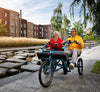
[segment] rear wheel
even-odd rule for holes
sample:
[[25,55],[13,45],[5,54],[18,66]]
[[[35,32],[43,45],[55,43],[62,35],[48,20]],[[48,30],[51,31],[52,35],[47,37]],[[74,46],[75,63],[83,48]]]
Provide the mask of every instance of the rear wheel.
[[52,64],[50,68],[50,59],[46,59],[42,64],[39,71],[39,80],[40,84],[44,87],[48,87],[51,83],[53,79],[53,69]]
[[83,73],[83,62],[82,58],[79,58],[77,63],[78,71],[79,75],[82,75]]

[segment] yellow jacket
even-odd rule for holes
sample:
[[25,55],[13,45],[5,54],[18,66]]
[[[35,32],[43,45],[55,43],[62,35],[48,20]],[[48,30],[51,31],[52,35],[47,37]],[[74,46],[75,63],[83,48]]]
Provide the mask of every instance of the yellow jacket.
[[77,35],[74,37],[71,36],[71,37],[67,39],[68,40],[66,41],[71,40],[71,42],[78,41],[76,42],[81,42],[81,45],[75,43],[69,44],[68,43],[69,49],[68,47],[69,50],[76,49],[81,50],[84,46],[83,40],[82,37],[81,37]]

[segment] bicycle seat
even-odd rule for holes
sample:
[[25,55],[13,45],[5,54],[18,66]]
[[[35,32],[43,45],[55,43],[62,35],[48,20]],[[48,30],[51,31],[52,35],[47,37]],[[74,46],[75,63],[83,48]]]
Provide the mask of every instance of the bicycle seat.
[[67,60],[66,54],[64,53],[52,53],[51,56],[52,59],[62,59]]
[[46,52],[38,52],[37,55],[39,59],[44,58],[49,58],[50,53]]

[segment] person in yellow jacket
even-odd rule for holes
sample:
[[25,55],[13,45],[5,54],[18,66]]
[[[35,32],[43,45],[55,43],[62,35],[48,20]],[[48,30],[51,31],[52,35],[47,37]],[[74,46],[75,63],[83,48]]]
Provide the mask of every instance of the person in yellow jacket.
[[68,56],[72,55],[72,60],[69,66],[72,70],[73,69],[76,63],[76,60],[78,56],[81,52],[81,50],[84,46],[83,40],[82,37],[78,36],[77,33],[76,29],[73,28],[71,31],[71,37],[66,40],[69,41],[68,47],[68,51],[67,49],[66,54],[70,55]]

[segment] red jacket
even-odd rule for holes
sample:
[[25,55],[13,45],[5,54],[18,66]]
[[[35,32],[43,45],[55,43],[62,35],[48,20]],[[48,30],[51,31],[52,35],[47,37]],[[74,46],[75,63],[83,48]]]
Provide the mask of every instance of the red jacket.
[[[50,44],[49,44],[45,47],[50,47],[50,50],[54,48],[58,50],[56,51],[61,51],[62,45],[60,44],[64,41],[62,39],[58,38],[59,39],[55,42],[54,38],[51,38],[50,40]],[[54,43],[57,43],[57,46],[54,45]]]

